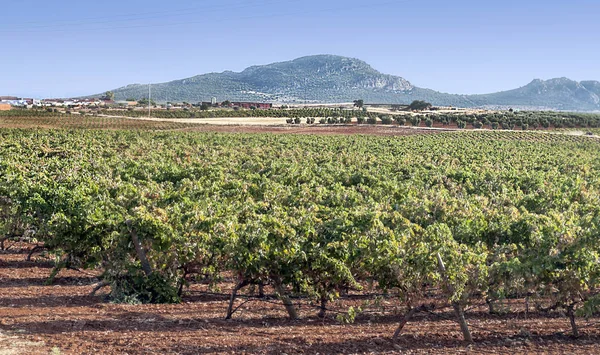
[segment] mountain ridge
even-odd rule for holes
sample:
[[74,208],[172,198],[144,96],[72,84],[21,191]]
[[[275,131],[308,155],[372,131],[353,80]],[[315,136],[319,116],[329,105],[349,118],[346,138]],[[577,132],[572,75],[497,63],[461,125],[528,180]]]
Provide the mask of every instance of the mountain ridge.
[[[600,82],[592,80],[578,82],[564,77],[545,80],[535,79],[528,84],[518,88],[494,93],[469,95],[444,93],[430,89],[415,86],[403,77],[381,73],[365,62],[359,59],[326,54],[301,57],[293,60],[249,67],[240,72],[226,71],[220,73],[214,72],[152,85],[152,98],[158,102],[175,101],[185,101],[190,102],[209,101],[214,96],[220,101],[264,101],[278,103],[324,103],[349,102],[359,99],[372,103],[406,104],[416,100],[425,100],[439,106],[474,107],[508,107],[538,109],[586,111],[600,111]],[[138,99],[147,97],[149,86],[141,84],[131,84],[112,90],[117,100],[132,98]]]

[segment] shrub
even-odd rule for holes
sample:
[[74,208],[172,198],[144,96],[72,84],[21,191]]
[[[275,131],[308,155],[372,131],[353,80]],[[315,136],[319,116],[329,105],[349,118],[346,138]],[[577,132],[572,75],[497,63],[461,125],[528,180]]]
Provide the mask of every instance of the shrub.
[[432,106],[432,104],[424,101],[419,100],[415,100],[410,104],[408,108],[411,110],[424,111],[422,110],[430,109]]
[[377,117],[370,117],[368,118],[367,119],[367,123],[370,124],[376,124],[377,122]]
[[177,289],[174,285],[176,282],[164,278],[157,273],[146,276],[139,272],[133,272],[127,275],[114,278],[111,283],[112,290],[111,295],[111,301],[115,303],[131,303],[136,304],[159,303],[176,303],[180,302],[180,298],[178,294]]
[[393,120],[392,120],[391,116],[387,115],[385,115],[380,118],[382,123],[383,124],[387,125],[392,124]]
[[364,118],[366,117],[360,116],[358,117],[357,118],[357,124],[364,124],[366,119]]
[[412,125],[416,127],[420,125],[421,119],[419,116],[416,116],[412,117],[410,121]]

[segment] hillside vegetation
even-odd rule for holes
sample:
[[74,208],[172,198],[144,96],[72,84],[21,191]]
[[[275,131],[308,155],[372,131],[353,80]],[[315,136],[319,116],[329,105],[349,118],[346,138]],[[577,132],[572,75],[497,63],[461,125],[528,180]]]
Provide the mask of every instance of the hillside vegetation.
[[[361,60],[331,55],[319,55],[300,58],[292,61],[250,67],[239,73],[227,71],[222,73],[213,73],[195,76],[190,78],[152,85],[153,96],[155,100],[162,102],[170,101],[191,102],[209,101],[215,96],[218,100],[243,101],[295,102],[351,102],[359,98],[371,103],[407,104],[415,100],[423,100],[439,106],[471,107],[488,106],[509,106],[538,109],[589,111],[600,110],[600,83],[595,81],[576,82],[565,78],[545,81],[536,80],[519,89],[485,95],[452,95],[414,86],[404,78],[380,73]],[[117,100],[148,98],[148,85],[133,84],[113,91]]]

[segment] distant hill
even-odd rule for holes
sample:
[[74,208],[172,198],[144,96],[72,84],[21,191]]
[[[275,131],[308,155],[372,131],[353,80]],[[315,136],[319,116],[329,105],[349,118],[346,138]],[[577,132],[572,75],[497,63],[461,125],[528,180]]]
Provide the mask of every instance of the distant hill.
[[524,106],[535,107],[544,107],[557,110],[569,110],[592,111],[600,109],[600,82],[596,81],[587,81],[579,82],[564,78],[558,78],[545,81],[537,79],[525,86],[517,89],[496,93],[484,95],[472,95],[468,97],[476,105]]
[[[600,110],[600,82],[594,81],[577,82],[564,78],[554,79],[546,81],[536,80],[523,87],[513,90],[483,95],[457,95],[443,93],[414,86],[404,78],[380,73],[365,62],[357,59],[331,55],[315,55],[296,59],[291,61],[250,67],[239,73],[228,71],[221,73],[211,73],[159,84],[152,84],[152,95],[154,100],[161,102],[169,101],[188,102],[210,101],[213,96],[220,101],[263,101],[285,103],[317,102],[321,103],[346,102],[361,99],[368,103],[409,103],[416,99],[429,101],[435,105],[465,107],[506,106],[541,109],[591,111]],[[117,100],[132,98],[138,99],[148,97],[148,85],[135,84],[112,90]]]

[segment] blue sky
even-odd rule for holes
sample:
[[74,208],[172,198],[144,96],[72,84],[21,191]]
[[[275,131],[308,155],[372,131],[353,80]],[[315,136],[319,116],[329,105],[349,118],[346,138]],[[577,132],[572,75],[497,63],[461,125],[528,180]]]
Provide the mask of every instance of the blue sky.
[[0,7],[0,69],[0,95],[62,97],[97,93],[132,83],[163,82],[205,73],[229,70],[239,71],[250,65],[265,64],[315,54],[334,54],[354,57],[364,60],[381,72],[402,76],[418,86],[453,93],[486,93],[523,86],[535,78],[567,77],[577,80],[600,80],[600,1],[594,0],[506,0],[502,1],[378,0],[365,1],[349,0],[280,0],[164,1],[152,0],[56,1],[23,0],[3,1]]

